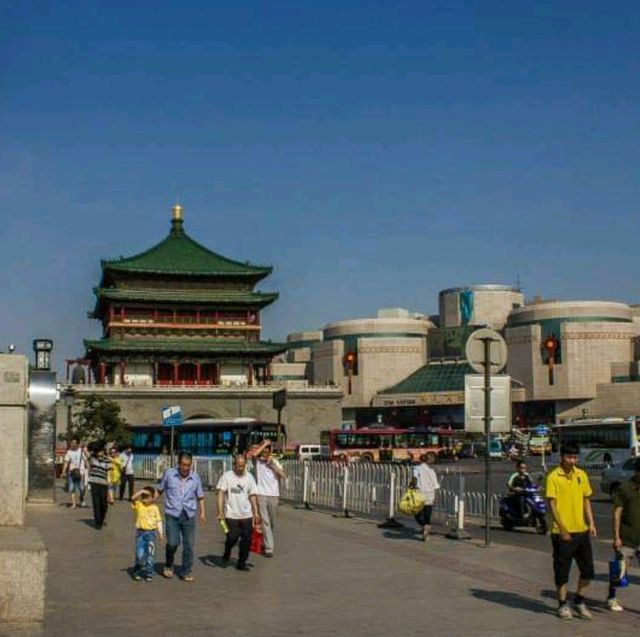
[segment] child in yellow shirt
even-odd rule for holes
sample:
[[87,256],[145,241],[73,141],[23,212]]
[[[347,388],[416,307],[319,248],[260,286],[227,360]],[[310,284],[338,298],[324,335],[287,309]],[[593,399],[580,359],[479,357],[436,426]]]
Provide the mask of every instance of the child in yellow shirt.
[[135,556],[136,560],[132,575],[134,581],[140,581],[144,578],[148,582],[152,581],[154,571],[156,538],[163,539],[163,529],[161,513],[155,502],[157,493],[153,486],[148,486],[135,493],[132,497],[132,507],[136,514]]

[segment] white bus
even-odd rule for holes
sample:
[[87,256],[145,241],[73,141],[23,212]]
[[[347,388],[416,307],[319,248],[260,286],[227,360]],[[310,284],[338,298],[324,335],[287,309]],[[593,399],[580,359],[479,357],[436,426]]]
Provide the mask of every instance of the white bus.
[[638,426],[636,416],[627,418],[586,419],[552,426],[553,460],[557,459],[560,448],[563,444],[575,444],[580,450],[580,465],[589,468],[599,468],[624,461],[639,455]]

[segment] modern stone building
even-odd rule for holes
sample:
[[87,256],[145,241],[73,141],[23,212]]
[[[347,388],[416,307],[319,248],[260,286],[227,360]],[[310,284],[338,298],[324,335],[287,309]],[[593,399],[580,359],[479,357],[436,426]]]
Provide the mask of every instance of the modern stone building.
[[291,364],[299,365],[297,373],[318,383],[340,386],[344,392],[343,419],[361,426],[382,419],[386,424],[464,427],[464,377],[473,372],[465,359],[465,345],[470,334],[480,327],[488,326],[502,333],[508,343],[509,359],[506,371],[512,378],[511,394],[513,422],[521,426],[564,421],[577,418],[640,415],[640,365],[638,347],[640,331],[640,307],[605,301],[526,301],[521,291],[511,286],[490,284],[445,289],[439,295],[439,315],[430,319],[404,311],[380,311],[377,318],[330,323],[321,331],[289,335],[287,356]]
[[426,363],[427,346],[425,338],[434,324],[423,315],[399,308],[379,310],[377,317],[337,321],[328,324],[321,330],[290,334],[287,340],[287,359],[318,386],[339,388],[344,396],[342,404],[343,421],[357,421],[359,426],[375,420],[378,411],[371,408],[371,402],[376,393],[390,384],[399,381]]
[[640,332],[635,308],[622,303],[598,301],[539,301],[514,310],[510,315],[505,333],[509,352],[508,371],[521,381],[526,391],[527,401],[526,419],[551,419],[559,422],[587,416],[596,417],[640,415],[640,391],[636,382],[638,378],[637,345]]

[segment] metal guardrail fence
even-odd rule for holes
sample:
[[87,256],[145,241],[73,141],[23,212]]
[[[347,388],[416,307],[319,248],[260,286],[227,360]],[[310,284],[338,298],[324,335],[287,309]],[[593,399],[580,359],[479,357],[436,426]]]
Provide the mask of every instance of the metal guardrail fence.
[[[281,498],[290,502],[342,512],[346,516],[353,514],[370,517],[393,519],[399,514],[398,505],[412,478],[412,466],[389,463],[360,463],[340,464],[329,462],[287,460],[282,463],[287,477],[281,483]],[[447,469],[443,471],[436,468],[440,487],[437,491],[434,506],[434,520],[447,524],[463,526],[465,516],[482,518],[485,514],[486,498],[484,493],[465,490],[465,474]],[[205,489],[214,489],[222,473],[231,469],[232,456],[208,457],[194,456],[193,468],[199,474]],[[157,481],[172,463],[170,455],[147,455],[137,454],[134,458],[134,472],[137,479]],[[491,502],[491,517],[497,520],[499,495],[495,494]]]
[[[223,473],[231,468],[231,456],[221,456],[215,457],[193,456],[193,469],[200,475],[204,489],[214,489]],[[137,479],[156,481],[160,479],[165,470],[173,465],[170,455],[150,455],[136,454],[134,457],[134,474]]]
[[[372,463],[339,464],[323,462],[289,460],[282,463],[287,476],[281,486],[281,498],[295,503],[340,511],[347,516],[352,513],[365,516],[394,518],[398,513],[398,504],[412,478],[412,467],[407,465]],[[466,490],[464,486],[464,474],[457,472],[436,470],[441,487],[437,490],[434,505],[434,518],[446,523],[462,522],[465,515],[482,517],[485,513],[486,499],[485,494]],[[491,502],[491,518],[497,518],[499,495],[494,495]]]

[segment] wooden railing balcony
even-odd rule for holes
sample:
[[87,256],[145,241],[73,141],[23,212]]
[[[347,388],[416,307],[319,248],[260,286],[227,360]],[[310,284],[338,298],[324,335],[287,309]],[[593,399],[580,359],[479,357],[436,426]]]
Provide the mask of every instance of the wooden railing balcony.
[[260,324],[245,322],[247,321],[228,319],[210,319],[206,318],[194,319],[187,317],[178,317],[174,320],[161,318],[155,319],[152,317],[128,317],[124,319],[114,319],[107,324],[107,328],[125,328],[134,326],[141,326],[152,327],[160,329],[177,329],[181,328],[198,329],[229,329],[251,331],[259,331],[261,328]]

